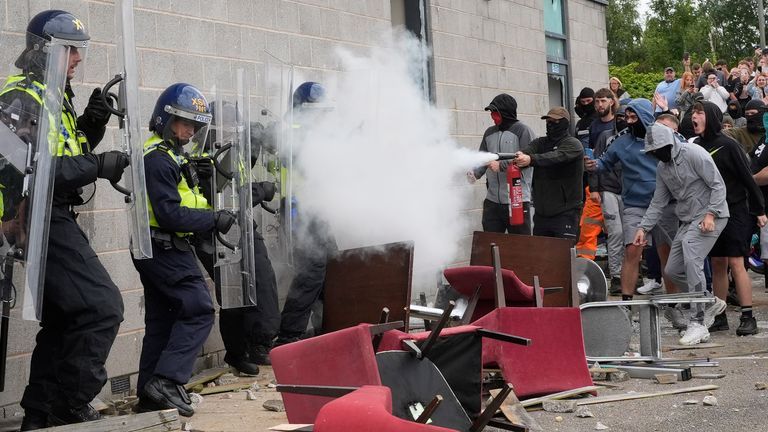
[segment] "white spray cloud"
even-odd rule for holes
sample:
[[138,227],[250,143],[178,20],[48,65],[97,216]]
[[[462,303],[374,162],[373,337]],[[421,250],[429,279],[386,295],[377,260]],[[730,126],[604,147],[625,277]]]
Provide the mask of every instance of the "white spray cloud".
[[359,56],[343,50],[338,51],[343,67],[335,86],[330,84],[329,98],[335,107],[333,111],[302,126],[306,138],[297,149],[296,165],[302,180],[294,186],[303,212],[311,212],[329,223],[341,248],[379,245],[399,241],[414,241],[414,275],[424,274],[434,276],[436,269],[456,261],[460,237],[469,234],[469,220],[463,210],[468,208],[470,198],[464,174],[467,170],[492,160],[494,155],[480,153],[462,147],[450,137],[447,114],[426,101],[414,75],[424,58],[425,50],[414,38],[399,34],[384,35],[385,47],[371,49],[367,56]]

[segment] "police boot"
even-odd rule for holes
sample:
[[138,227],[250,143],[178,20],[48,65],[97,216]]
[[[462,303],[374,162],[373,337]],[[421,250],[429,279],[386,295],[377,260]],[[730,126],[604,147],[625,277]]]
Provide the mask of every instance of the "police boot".
[[191,417],[194,413],[189,397],[183,387],[165,378],[154,376],[144,386],[143,392],[150,401],[163,409],[177,409],[180,415],[187,417]]
[[52,411],[49,417],[50,424],[56,426],[70,424],[87,422],[101,419],[101,415],[89,403],[79,407],[70,407],[64,404],[60,404],[53,407]]
[[249,351],[249,355],[250,361],[258,365],[271,365],[271,361],[269,355],[270,348],[266,346],[262,345],[257,345],[252,347]]
[[252,362],[245,356],[233,358],[226,354],[224,361],[232,367],[239,375],[250,376],[257,376],[259,373],[259,369],[258,365]]
[[48,414],[42,411],[37,410],[33,409],[25,409],[25,414],[21,424],[20,431],[28,431],[46,428],[48,427]]

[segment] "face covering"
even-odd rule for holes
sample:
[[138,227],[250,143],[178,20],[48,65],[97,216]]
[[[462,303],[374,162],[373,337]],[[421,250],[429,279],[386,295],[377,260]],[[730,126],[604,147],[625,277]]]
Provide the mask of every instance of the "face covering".
[[549,121],[546,122],[547,137],[552,138],[558,138],[567,135],[569,126],[568,122],[561,119],[558,123]]
[[496,126],[500,125],[502,121],[502,117],[500,113],[497,111],[492,111],[491,114],[490,114],[493,121]]
[[637,138],[641,138],[641,139],[645,137],[646,130],[641,120],[638,119],[637,121],[633,123],[628,125],[633,135]]
[[763,123],[763,114],[758,113],[752,115],[746,116],[747,124],[746,126],[748,131],[751,133],[762,133],[765,129]]
[[581,105],[579,102],[575,107],[575,111],[577,115],[581,118],[587,117],[588,116],[592,114],[595,110],[595,108],[593,104],[585,105]]
[[622,117],[621,119],[617,118],[615,122],[617,132],[621,131],[627,128],[628,125],[625,119]]
[[671,153],[672,149],[672,145],[668,145],[661,148],[650,152],[652,156],[656,157],[658,159],[662,162],[666,163],[671,161],[672,157]]
[[738,108],[734,106],[730,105],[729,105],[727,111],[732,118],[735,119],[739,118]]

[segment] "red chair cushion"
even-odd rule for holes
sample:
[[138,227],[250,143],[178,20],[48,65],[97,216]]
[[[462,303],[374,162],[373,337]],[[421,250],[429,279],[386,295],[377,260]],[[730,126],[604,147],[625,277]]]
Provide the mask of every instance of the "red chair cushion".
[[[344,386],[381,385],[379,373],[368,324],[360,325],[274,348],[269,352],[277,383],[282,384]],[[335,398],[307,395],[284,393],[282,395],[288,419],[291,423],[313,423],[320,409]]]
[[533,397],[593,385],[586,359],[579,308],[508,308],[496,309],[472,324],[487,329],[529,338],[533,341],[529,347],[488,339],[483,342],[483,365],[497,364],[501,369],[506,381],[514,386],[515,394],[521,398]]
[[[471,297],[480,285],[480,291],[478,301],[471,321],[478,319],[495,308],[495,279],[493,267],[487,266],[467,266],[463,267],[451,268],[444,270],[444,275],[449,284],[463,295]],[[522,282],[512,270],[501,269],[506,303],[507,307],[535,307],[535,296],[533,287]]]
[[456,430],[412,422],[398,418],[392,415],[392,400],[390,388],[382,386],[365,386],[355,391],[328,403],[320,409],[315,421],[314,432],[443,432],[451,432]]

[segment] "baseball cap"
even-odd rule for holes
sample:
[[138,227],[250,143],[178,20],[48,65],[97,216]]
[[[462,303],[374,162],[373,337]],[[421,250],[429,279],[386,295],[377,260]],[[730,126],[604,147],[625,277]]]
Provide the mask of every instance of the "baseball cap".
[[664,71],[666,71],[664,72],[670,71],[674,72],[675,71],[673,67],[669,66],[670,67],[666,67]]
[[565,119],[570,121],[570,116],[567,110],[563,107],[554,107],[549,110],[546,115],[542,116],[541,119],[549,119],[547,118],[556,119]]

